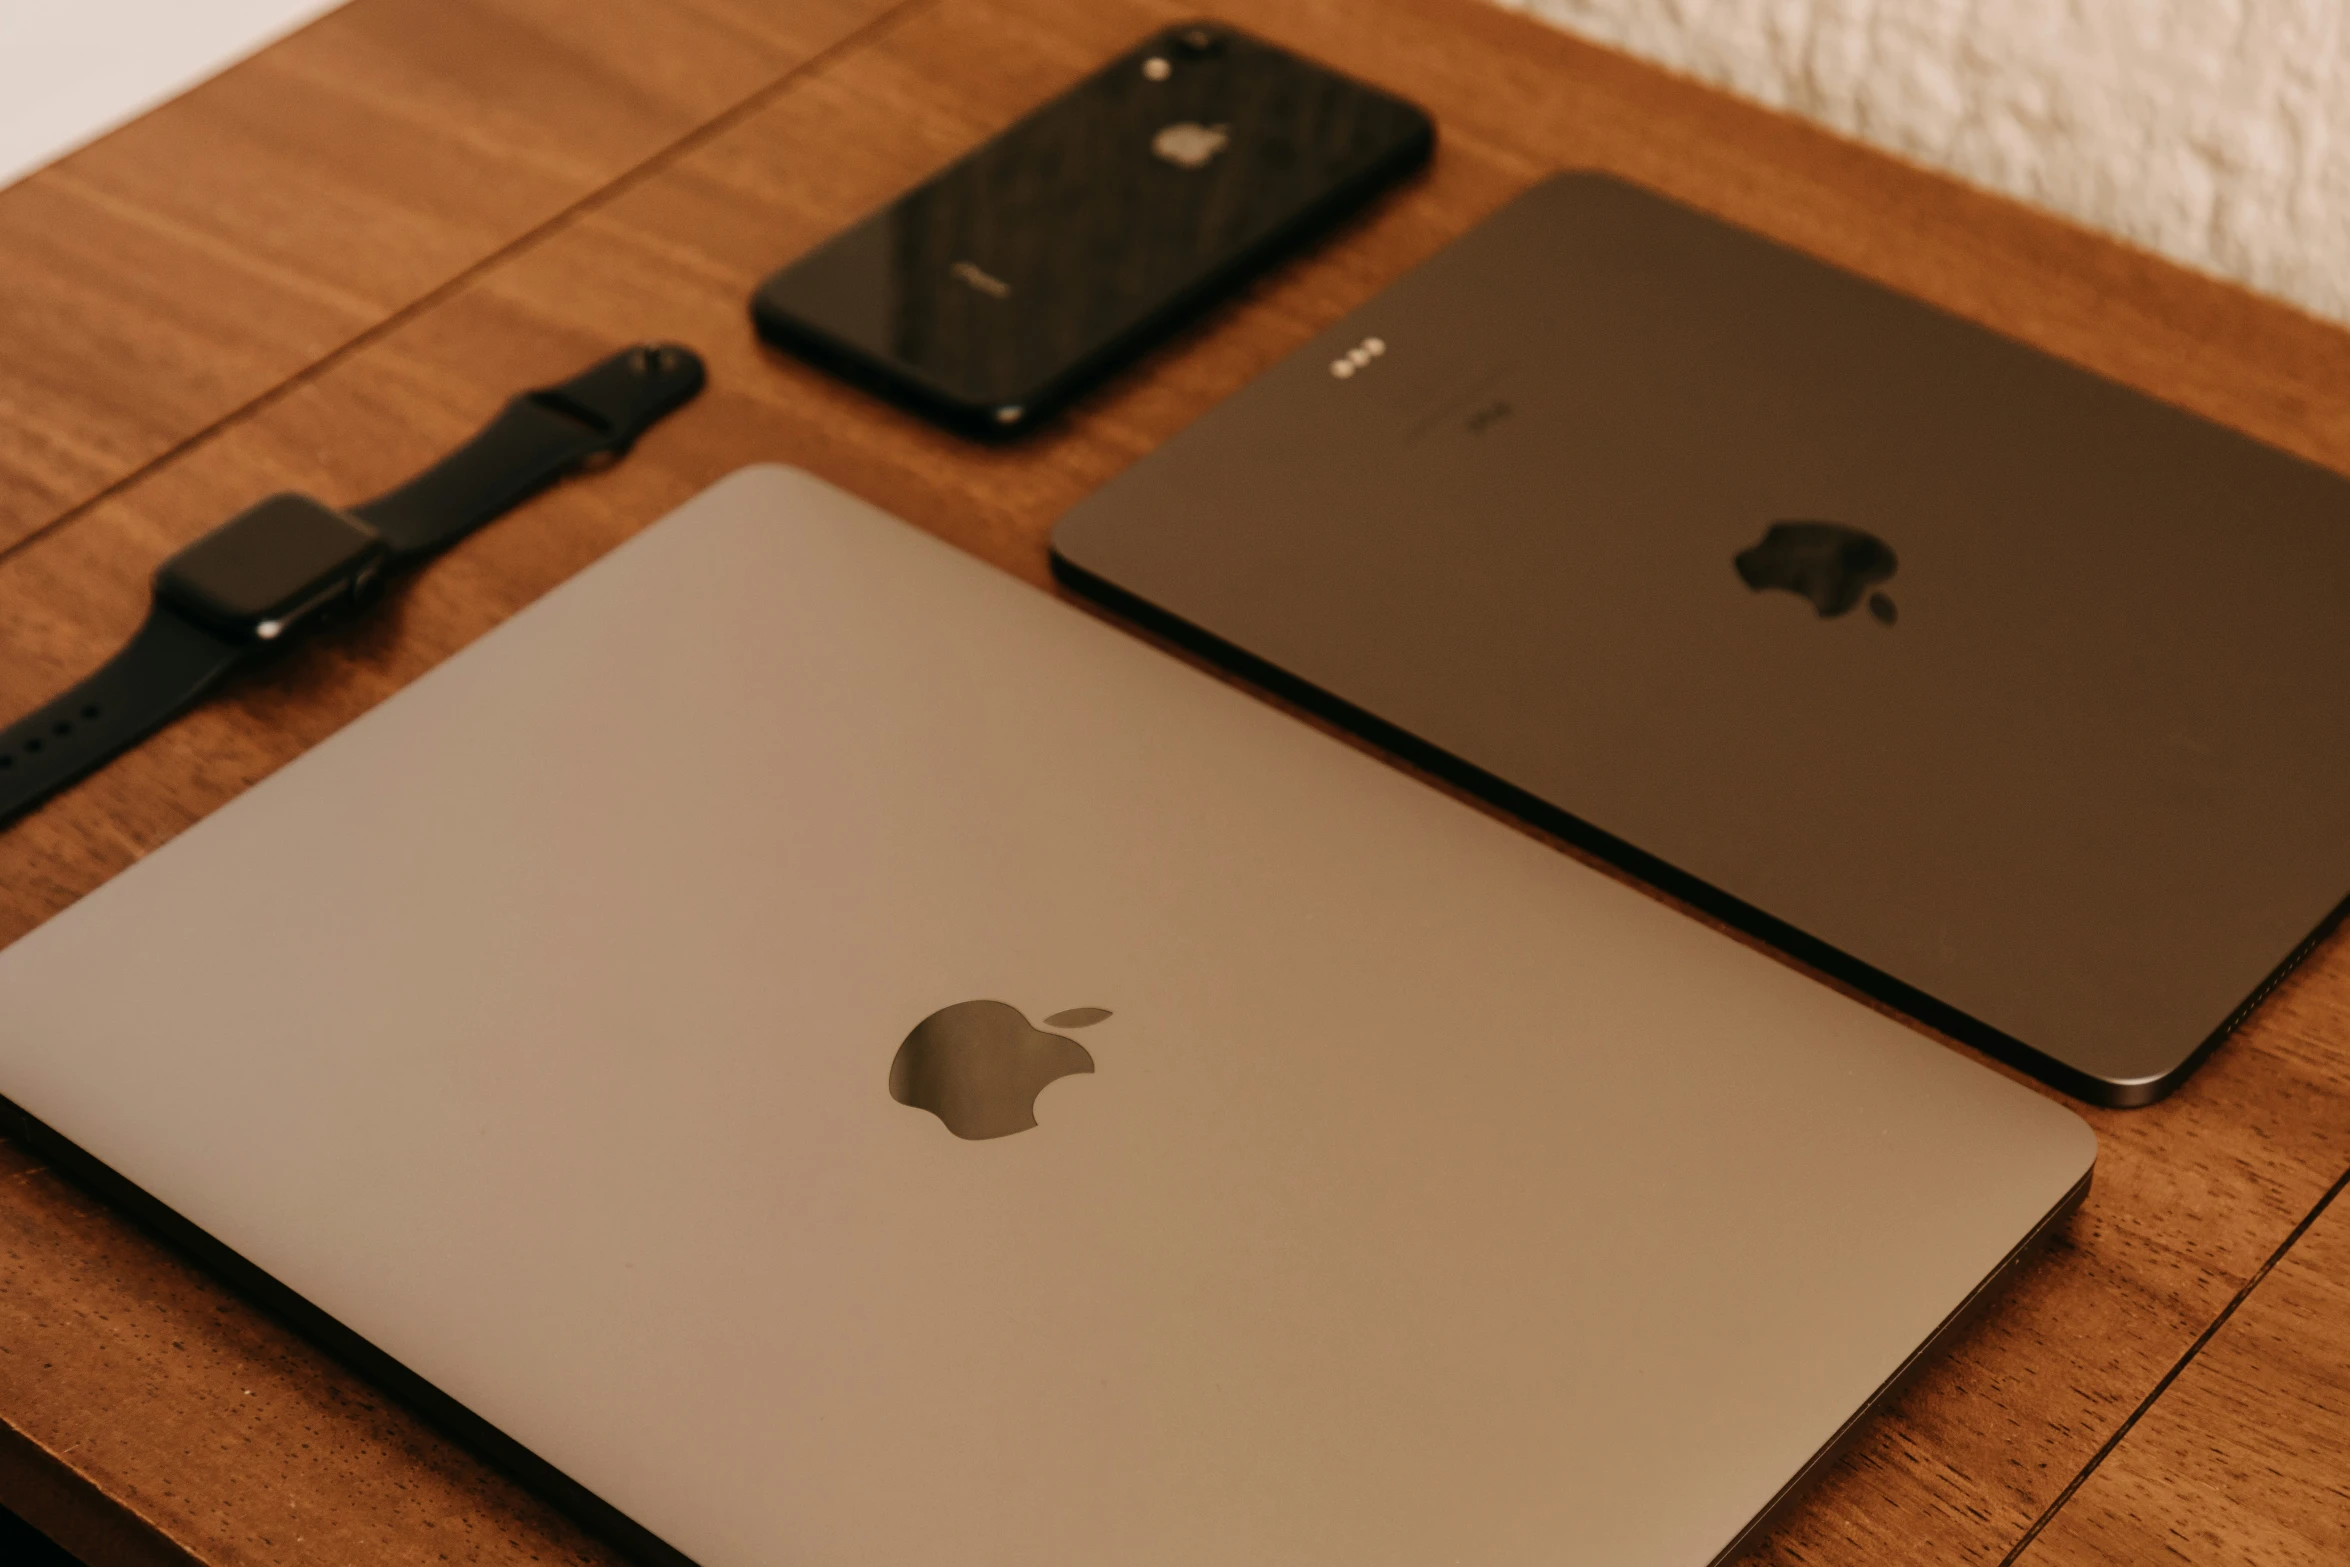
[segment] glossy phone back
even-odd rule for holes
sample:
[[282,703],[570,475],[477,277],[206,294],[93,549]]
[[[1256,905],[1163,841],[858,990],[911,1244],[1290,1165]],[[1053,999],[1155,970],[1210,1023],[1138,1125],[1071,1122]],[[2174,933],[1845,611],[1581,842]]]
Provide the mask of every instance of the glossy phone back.
[[1425,161],[1435,141],[1430,119],[1411,104],[1221,25],[1187,24],[1154,36],[908,193],[765,280],[751,302],[758,329],[770,340],[976,434],[1010,434],[1026,427],[1255,271],[1362,205],[1381,188]]

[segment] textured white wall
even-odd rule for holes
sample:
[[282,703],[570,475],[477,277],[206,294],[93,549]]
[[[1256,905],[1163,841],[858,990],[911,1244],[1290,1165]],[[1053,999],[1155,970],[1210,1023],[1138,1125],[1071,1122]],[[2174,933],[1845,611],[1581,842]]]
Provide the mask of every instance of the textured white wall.
[[2350,316],[2350,0],[1500,0],[1544,19],[1961,178],[2044,207],[2340,321]]

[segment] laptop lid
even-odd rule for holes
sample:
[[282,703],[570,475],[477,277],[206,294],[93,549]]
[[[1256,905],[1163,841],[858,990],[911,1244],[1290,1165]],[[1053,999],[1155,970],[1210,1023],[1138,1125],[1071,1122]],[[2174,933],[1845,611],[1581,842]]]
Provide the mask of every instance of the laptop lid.
[[1081,503],[1058,525],[1055,563],[1067,581],[1225,658],[1884,998],[2095,1101],[2142,1104],[2168,1091],[2334,920],[2350,887],[2350,483],[2321,469],[1644,191],[1596,175],[1564,175],[1536,187]]
[[0,1087],[57,1133],[648,1532],[701,1567],[804,1563],[1541,1563],[1702,1564],[1722,1555],[2086,1183],[2095,1143],[2071,1112],[1131,638],[794,471],[754,468],[724,482],[0,955]]

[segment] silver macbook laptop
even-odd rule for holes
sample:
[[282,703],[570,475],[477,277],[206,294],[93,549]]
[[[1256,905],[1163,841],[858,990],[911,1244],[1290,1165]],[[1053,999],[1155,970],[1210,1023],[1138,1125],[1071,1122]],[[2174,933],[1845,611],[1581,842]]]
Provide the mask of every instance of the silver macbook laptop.
[[1654,194],[1596,175],[1564,175],[1538,185],[1075,507],[1055,531],[1056,566],[1071,584],[1229,661],[1494,800],[1969,1041],[2100,1103],[2141,1105],[2170,1091],[2341,915],[2350,885],[2350,481]]
[[0,955],[0,1090],[311,1325],[655,1558],[729,1567],[775,1564],[1556,1564],[1695,1567],[1724,1557],[2087,1186],[2095,1142],[2071,1112],[1250,698],[797,472],[740,472]]

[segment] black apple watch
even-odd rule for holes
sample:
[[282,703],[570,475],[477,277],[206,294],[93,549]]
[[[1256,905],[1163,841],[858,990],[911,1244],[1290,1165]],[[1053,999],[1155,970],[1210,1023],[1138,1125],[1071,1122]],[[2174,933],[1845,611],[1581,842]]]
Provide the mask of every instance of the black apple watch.
[[228,673],[287,644],[296,635],[373,601],[387,573],[426,557],[570,473],[619,458],[645,430],[698,393],[706,377],[701,360],[687,348],[667,344],[631,347],[559,385],[522,393],[468,442],[401,487],[346,511],[293,492],[265,499],[179,551],[157,570],[150,614],[125,645],[86,680],[0,732],[0,824],[88,773],[183,712]]

